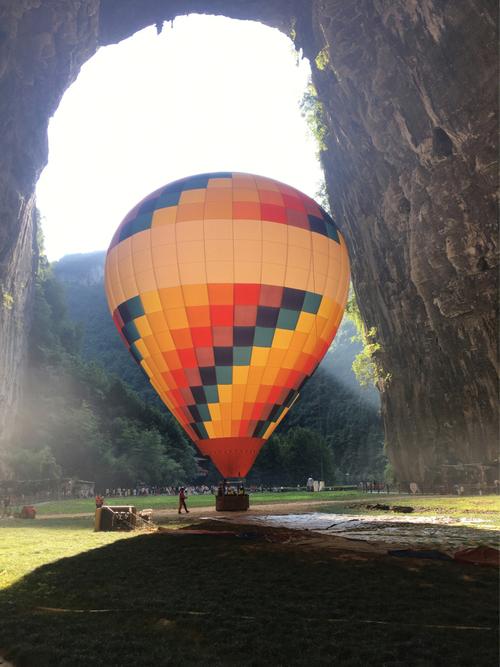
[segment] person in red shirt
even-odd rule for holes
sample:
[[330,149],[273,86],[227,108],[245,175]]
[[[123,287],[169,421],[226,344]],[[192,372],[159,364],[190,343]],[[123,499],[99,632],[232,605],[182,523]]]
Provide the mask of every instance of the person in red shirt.
[[180,487],[179,492],[179,504],[178,513],[180,514],[183,507],[185,511],[185,512],[189,514],[189,510],[187,508],[185,500],[186,498],[185,488],[184,487]]

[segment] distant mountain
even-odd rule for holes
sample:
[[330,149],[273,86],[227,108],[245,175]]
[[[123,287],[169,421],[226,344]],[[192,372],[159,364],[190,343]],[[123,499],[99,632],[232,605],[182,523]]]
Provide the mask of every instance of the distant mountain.
[[[361,349],[361,343],[352,340],[356,333],[354,325],[348,320],[344,319],[333,344],[315,375],[304,389],[301,399],[291,412],[280,429],[285,431],[291,426],[306,426],[323,434],[333,448],[337,468],[353,476],[368,476],[381,473],[385,464],[383,453],[383,436],[379,411],[379,395],[374,388],[361,388],[352,370],[353,359]],[[94,361],[129,385],[147,402],[164,408],[148,381],[138,368],[121,342],[109,313],[104,287],[104,271],[105,251],[86,254],[67,255],[53,265],[54,274],[65,287],[67,304],[70,317],[81,325],[83,332],[81,356],[87,361]]]

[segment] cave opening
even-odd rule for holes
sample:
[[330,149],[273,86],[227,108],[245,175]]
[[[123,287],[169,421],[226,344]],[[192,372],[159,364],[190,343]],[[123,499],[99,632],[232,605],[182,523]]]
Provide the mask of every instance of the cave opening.
[[318,158],[316,141],[309,128],[301,103],[310,88],[310,62],[296,52],[292,40],[276,29],[254,21],[243,21],[223,17],[191,14],[166,23],[145,28],[117,44],[101,48],[83,67],[74,84],[67,89],[49,125],[49,161],[37,184],[37,202],[42,218],[48,260],[57,260],[63,255],[105,249],[118,223],[137,200],[161,185],[189,174],[221,170],[247,171],[270,176],[294,186],[313,197],[323,190],[323,172]]

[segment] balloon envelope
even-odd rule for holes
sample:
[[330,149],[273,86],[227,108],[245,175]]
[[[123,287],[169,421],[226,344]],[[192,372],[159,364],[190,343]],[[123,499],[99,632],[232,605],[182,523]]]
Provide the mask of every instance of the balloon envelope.
[[124,219],[111,241],[106,260],[105,279],[108,302],[115,323],[126,346],[150,380],[157,393],[204,455],[208,455],[224,477],[244,477],[251,467],[261,447],[291,407],[305,381],[311,376],[332,342],[342,317],[349,288],[349,264],[346,244],[330,216],[310,198],[291,187],[268,178],[242,173],[222,172],[192,176],[164,186],[141,201]]

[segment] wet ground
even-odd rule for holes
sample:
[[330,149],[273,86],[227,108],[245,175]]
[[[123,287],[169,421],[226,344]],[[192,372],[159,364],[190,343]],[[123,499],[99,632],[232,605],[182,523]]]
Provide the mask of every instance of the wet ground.
[[[352,540],[406,547],[424,547],[452,551],[474,546],[483,545],[499,548],[500,532],[485,519],[454,518],[440,515],[395,515],[387,513],[383,515],[363,514],[356,515],[313,512],[298,514],[247,516],[248,522],[291,529],[312,531],[320,534]],[[237,520],[241,522],[241,515]]]

